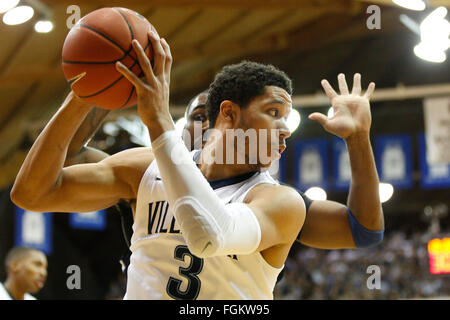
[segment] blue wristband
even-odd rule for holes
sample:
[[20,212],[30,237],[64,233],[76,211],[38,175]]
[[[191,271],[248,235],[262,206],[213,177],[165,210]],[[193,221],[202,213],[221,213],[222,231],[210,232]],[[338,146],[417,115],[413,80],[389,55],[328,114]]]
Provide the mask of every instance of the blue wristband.
[[368,230],[358,222],[349,209],[347,208],[350,226],[353,237],[354,242],[357,248],[367,248],[375,246],[381,243],[384,237],[384,230],[378,231]]

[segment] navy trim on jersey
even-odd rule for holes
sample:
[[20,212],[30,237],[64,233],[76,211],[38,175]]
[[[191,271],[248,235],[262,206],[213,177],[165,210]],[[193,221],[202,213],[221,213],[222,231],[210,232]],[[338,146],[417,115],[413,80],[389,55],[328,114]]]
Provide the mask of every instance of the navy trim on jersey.
[[296,189],[296,191],[300,194],[303,199],[305,203],[306,211],[306,215],[308,212],[309,208],[313,201],[302,192],[300,190]]
[[200,159],[201,151],[202,150],[196,150],[194,154],[193,153],[193,158],[194,162],[198,164]]
[[214,190],[223,187],[239,183],[244,181],[250,178],[255,175],[258,171],[253,171],[244,174],[232,177],[221,179],[208,181],[210,185]]

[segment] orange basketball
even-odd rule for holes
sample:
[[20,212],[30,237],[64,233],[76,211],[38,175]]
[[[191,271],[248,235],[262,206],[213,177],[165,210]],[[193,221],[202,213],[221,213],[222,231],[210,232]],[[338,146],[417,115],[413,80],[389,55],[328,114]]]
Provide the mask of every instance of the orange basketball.
[[88,14],[78,21],[68,34],[63,45],[62,56],[62,66],[65,77],[69,82],[75,94],[84,100],[105,109],[117,109],[126,108],[136,104],[137,98],[135,87],[117,70],[115,65],[118,60],[140,77],[143,74],[132,46],[132,40],[137,38],[151,62],[153,54],[148,34],[149,29],[156,31],[147,19],[136,12],[125,8],[114,7],[98,9]]

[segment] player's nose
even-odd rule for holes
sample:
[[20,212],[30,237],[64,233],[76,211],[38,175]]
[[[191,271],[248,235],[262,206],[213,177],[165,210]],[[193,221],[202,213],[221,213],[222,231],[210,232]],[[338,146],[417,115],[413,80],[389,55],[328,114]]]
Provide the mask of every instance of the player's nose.
[[289,128],[285,119],[282,119],[282,121],[280,127],[278,128],[279,130],[279,135],[280,141],[283,141],[287,139],[291,136],[291,133]]

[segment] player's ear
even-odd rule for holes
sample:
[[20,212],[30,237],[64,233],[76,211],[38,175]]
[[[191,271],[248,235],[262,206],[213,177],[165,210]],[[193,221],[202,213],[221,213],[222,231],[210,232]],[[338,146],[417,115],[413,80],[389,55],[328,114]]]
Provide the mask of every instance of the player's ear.
[[15,259],[11,261],[8,266],[10,272],[17,272],[20,268],[20,264],[19,260]]
[[219,114],[222,118],[223,120],[227,122],[233,127],[239,118],[240,114],[240,107],[235,103],[229,100],[223,100],[220,106],[220,110]]

